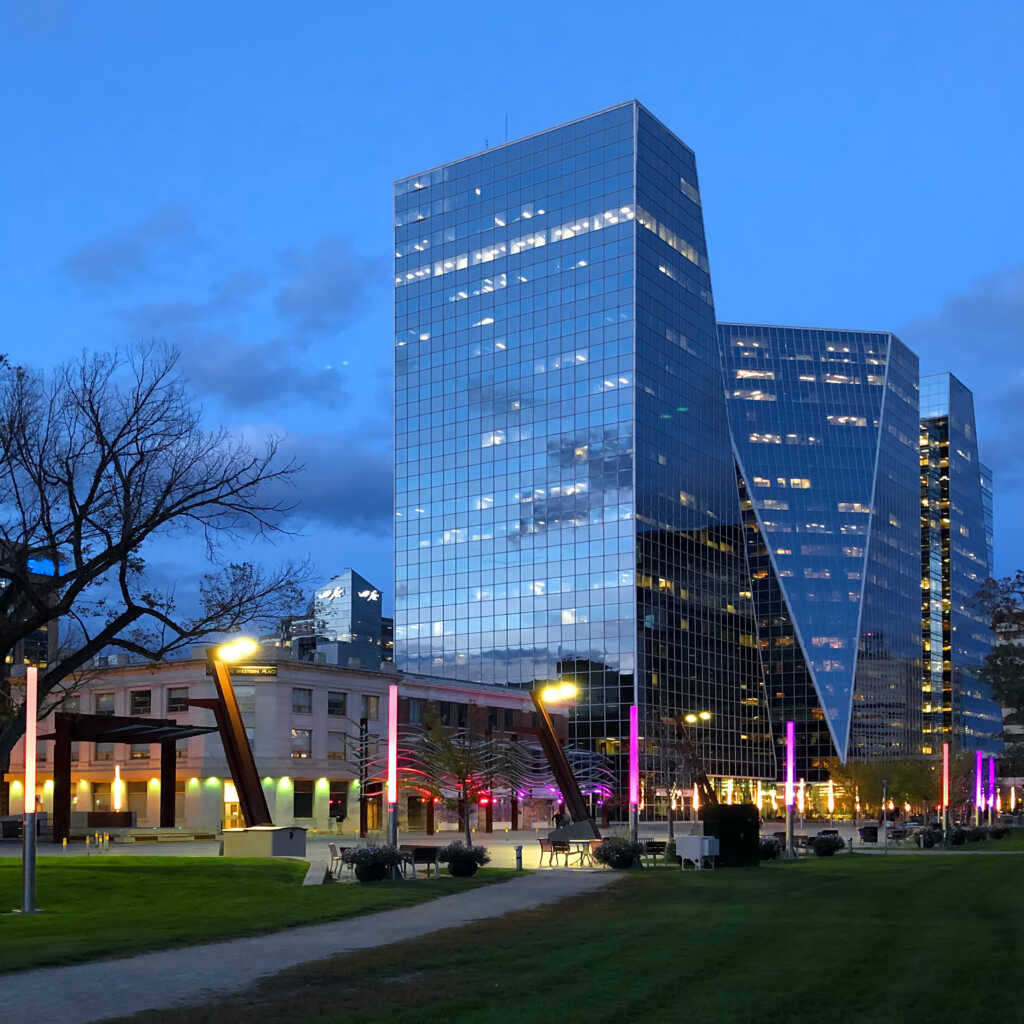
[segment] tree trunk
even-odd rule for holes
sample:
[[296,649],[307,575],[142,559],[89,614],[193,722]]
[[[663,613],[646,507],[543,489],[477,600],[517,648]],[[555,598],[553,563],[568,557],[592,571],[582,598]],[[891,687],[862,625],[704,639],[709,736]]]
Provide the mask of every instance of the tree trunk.
[[472,845],[470,814],[470,807],[467,790],[467,786],[464,783],[461,788],[462,796],[461,804],[462,808],[462,822],[464,830],[465,844],[467,847]]

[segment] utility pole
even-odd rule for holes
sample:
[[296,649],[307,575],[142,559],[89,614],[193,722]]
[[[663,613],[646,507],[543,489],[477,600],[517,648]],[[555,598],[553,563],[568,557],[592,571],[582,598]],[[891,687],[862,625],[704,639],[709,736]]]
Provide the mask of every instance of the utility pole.
[[883,839],[883,853],[887,853],[888,820],[887,815],[887,779],[882,779],[882,817]]

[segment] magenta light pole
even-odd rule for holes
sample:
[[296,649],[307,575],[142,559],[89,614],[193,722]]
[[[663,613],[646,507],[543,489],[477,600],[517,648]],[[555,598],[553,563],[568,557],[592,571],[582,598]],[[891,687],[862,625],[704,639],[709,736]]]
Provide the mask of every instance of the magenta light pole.
[[987,806],[988,818],[988,824],[990,827],[993,823],[993,811],[996,801],[996,765],[994,757],[989,757],[989,780]]
[[629,777],[628,781],[629,789],[628,797],[629,801],[630,829],[631,841],[635,843],[638,839],[639,793],[639,763],[638,708],[635,704],[630,706],[629,713]]
[[983,754],[980,750],[976,752],[976,767],[975,788],[974,811],[974,824],[976,828],[980,823],[980,810],[983,799]]
[[786,721],[786,763],[785,786],[786,832],[786,844],[785,855],[786,859],[793,859],[795,855],[793,843],[793,815],[795,768],[795,721]]
[[387,773],[387,797],[389,821],[389,843],[397,848],[398,834],[398,812],[397,801],[398,797],[397,762],[398,718],[398,684],[390,684],[388,690],[388,750]]

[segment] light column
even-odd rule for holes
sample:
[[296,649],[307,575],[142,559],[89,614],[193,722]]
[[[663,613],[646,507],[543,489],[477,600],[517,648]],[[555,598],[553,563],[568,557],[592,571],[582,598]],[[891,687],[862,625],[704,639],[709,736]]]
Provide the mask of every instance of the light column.
[[786,846],[784,855],[786,859],[792,859],[796,856],[793,844],[793,817],[795,766],[795,721],[786,721],[786,772],[785,777],[786,839]]
[[988,817],[988,825],[991,827],[993,823],[993,810],[996,800],[996,765],[994,757],[989,757],[989,781],[987,805]]
[[949,755],[949,743],[943,743],[942,792],[941,811],[942,809],[942,826],[944,834],[948,832],[949,824],[950,786]]
[[974,801],[974,823],[975,827],[980,826],[980,810],[983,797],[983,754],[980,750],[976,752],[975,798]]
[[398,694],[398,684],[390,684],[388,691],[388,751],[387,774],[387,797],[389,821],[389,843],[397,848],[398,840],[397,774]]
[[630,705],[629,714],[629,792],[630,838],[635,844],[638,840],[639,784],[638,714],[638,705]]
[[37,667],[29,666],[26,671],[24,760],[24,813],[23,836],[23,889],[21,913],[36,913],[36,820],[35,803],[37,748]]

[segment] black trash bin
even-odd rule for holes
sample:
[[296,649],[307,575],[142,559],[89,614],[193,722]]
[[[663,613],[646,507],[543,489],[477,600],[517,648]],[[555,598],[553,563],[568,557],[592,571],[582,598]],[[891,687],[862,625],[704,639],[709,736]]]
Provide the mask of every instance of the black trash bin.
[[862,842],[877,843],[879,830],[877,825],[867,825],[859,828],[859,834]]

